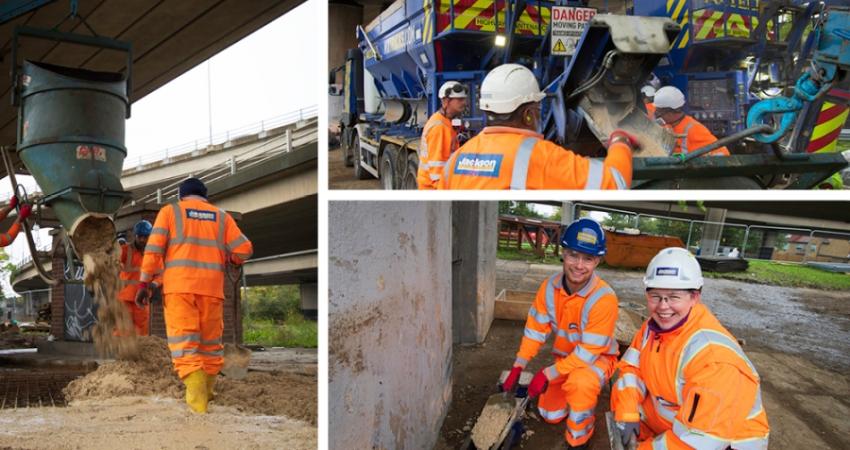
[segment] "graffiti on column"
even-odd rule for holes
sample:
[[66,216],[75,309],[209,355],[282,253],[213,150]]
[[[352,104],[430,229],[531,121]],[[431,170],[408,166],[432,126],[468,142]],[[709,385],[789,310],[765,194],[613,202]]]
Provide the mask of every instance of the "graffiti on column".
[[65,318],[64,336],[65,340],[85,341],[91,341],[91,328],[96,322],[96,305],[91,295],[82,282],[84,274],[84,269],[82,265],[69,264],[66,260],[64,268],[65,281],[64,290]]

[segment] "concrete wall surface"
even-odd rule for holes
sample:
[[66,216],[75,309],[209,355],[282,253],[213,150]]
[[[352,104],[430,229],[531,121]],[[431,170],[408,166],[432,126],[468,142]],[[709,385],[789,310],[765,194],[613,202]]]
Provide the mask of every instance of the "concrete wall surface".
[[453,321],[453,343],[472,344],[480,343],[485,340],[494,316],[496,273],[495,267],[498,232],[498,202],[453,202],[453,213],[452,218],[453,228],[452,241],[453,245],[452,272]]
[[451,295],[451,202],[363,202],[329,202],[328,274],[329,278],[329,363],[329,448],[334,449],[430,449],[434,446],[451,399],[452,310]]

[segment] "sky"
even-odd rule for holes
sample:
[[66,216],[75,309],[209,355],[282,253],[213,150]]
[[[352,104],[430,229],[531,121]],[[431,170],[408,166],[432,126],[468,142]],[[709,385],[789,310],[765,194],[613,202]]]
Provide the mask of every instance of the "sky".
[[[133,104],[131,117],[126,123],[127,166],[132,165],[140,158],[152,158],[164,153],[165,149],[209,137],[211,124],[213,135],[255,124],[304,108],[317,106],[321,82],[327,79],[318,75],[320,64],[324,64],[325,52],[320,49],[317,41],[303,38],[319,27],[319,0],[309,0]],[[20,261],[29,254],[23,232],[18,239],[5,249],[12,262]],[[6,199],[12,193],[7,179],[0,181],[0,199]],[[30,177],[18,177],[18,182],[24,184],[30,192],[36,185]],[[35,240],[47,246],[51,240],[44,229]],[[1,280],[6,292],[11,293],[7,280]]]

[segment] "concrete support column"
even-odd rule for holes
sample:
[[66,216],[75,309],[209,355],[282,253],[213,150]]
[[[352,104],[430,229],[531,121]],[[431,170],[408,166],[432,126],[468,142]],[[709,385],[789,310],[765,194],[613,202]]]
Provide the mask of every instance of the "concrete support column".
[[776,247],[778,239],[778,232],[773,230],[765,230],[762,236],[760,247],[756,249],[756,257],[762,259],[771,259]]
[[312,320],[317,320],[318,312],[318,288],[317,283],[300,283],[301,311],[306,317]]
[[345,201],[329,203],[328,275],[329,279],[328,412],[330,449],[427,449],[434,448],[451,399],[452,389],[451,202],[369,202]]
[[568,225],[577,219],[577,217],[574,217],[574,202],[568,201],[563,201],[561,207],[561,225],[566,226]]
[[725,221],[727,210],[720,208],[708,208],[705,215],[705,221],[710,222],[718,222],[721,224],[715,223],[704,224],[700,241],[701,253],[702,256],[715,256],[719,247],[722,234],[722,225]]
[[465,344],[482,343],[486,337],[494,316],[496,271],[495,269],[498,234],[498,202],[452,202],[452,278],[453,342]]

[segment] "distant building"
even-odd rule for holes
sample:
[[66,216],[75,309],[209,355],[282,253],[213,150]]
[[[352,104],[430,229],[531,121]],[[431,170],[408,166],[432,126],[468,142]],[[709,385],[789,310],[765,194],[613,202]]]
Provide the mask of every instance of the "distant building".
[[778,247],[774,248],[772,259],[782,261],[788,261],[801,262],[805,259],[808,262],[814,261],[821,262],[850,263],[850,240],[844,239],[834,239],[822,237],[811,237],[807,235],[791,235],[787,242]]

